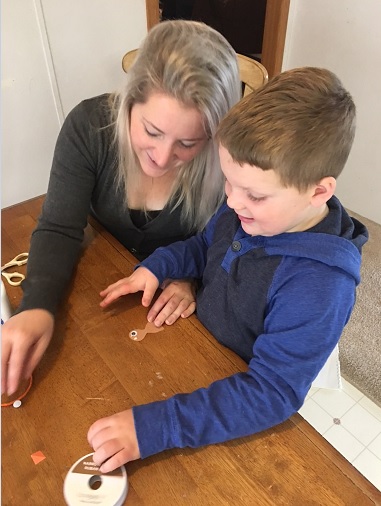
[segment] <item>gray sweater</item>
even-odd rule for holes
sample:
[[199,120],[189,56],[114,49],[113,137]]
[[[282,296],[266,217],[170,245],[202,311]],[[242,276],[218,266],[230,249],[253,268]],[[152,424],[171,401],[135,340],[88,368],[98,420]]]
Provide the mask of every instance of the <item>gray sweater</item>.
[[114,132],[108,106],[108,94],[83,101],[74,108],[67,117],[60,132],[55,149],[48,190],[37,226],[32,234],[26,278],[22,285],[24,293],[21,304],[17,312],[28,309],[43,308],[54,314],[70,280],[80,252],[89,213],[93,216],[117,239],[141,261],[157,248],[188,237],[187,229],[180,222],[181,205],[171,212],[169,208],[164,208],[155,218],[139,227],[135,226],[124,203],[123,191],[115,184],[117,161],[117,153],[112,141]]

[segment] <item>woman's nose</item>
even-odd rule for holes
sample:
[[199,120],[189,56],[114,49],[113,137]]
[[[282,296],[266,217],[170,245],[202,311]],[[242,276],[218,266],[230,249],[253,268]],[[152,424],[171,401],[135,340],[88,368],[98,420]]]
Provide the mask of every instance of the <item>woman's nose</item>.
[[162,144],[156,148],[155,153],[155,163],[161,168],[163,168],[173,159],[174,155],[174,149],[172,145],[170,144]]

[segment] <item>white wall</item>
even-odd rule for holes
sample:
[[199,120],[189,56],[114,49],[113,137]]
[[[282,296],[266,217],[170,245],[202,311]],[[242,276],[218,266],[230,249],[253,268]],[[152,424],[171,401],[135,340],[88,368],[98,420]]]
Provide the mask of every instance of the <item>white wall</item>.
[[[121,57],[127,50],[137,47],[146,33],[145,0],[1,0],[2,97],[1,110],[2,132],[2,208],[46,192],[54,144],[63,118],[75,104],[84,98],[115,89],[122,82]],[[283,69],[306,65],[324,66],[335,72],[353,95],[358,111],[357,132],[354,146],[346,167],[338,182],[337,194],[347,208],[381,223],[381,102],[380,98],[381,68],[381,31],[378,26],[381,15],[381,2],[377,0],[291,0]]]
[[1,101],[2,139],[1,161],[2,179],[2,208],[43,193],[46,188],[54,143],[59,129],[59,123],[46,65],[33,3],[20,0],[3,0],[1,21],[2,79]]
[[46,192],[51,163],[55,142],[64,117],[80,100],[105,92],[112,91],[121,85],[124,76],[121,66],[121,59],[125,52],[138,46],[146,33],[146,21],[145,0],[1,0],[2,98],[1,110],[2,132],[2,154],[1,158],[2,180],[2,208],[42,194]]
[[336,73],[353,96],[357,109],[357,128],[355,141],[347,165],[338,180],[337,195],[346,207],[381,224],[381,41],[380,21],[381,17],[381,2],[377,0],[316,0],[312,1],[300,0],[291,0],[283,65],[284,70],[301,66],[316,66],[325,67]]

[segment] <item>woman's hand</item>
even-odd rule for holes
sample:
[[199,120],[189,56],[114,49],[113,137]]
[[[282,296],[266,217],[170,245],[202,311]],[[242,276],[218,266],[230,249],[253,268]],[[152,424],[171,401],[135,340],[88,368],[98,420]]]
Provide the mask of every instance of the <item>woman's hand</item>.
[[140,453],[135,428],[132,409],[124,411],[97,421],[90,427],[87,436],[88,441],[94,450],[93,460],[95,464],[99,466],[102,473],[107,473],[115,469],[132,460],[140,459]]
[[122,279],[113,284],[109,285],[107,288],[100,292],[100,296],[104,298],[100,305],[102,308],[106,307],[111,303],[123,295],[125,295],[139,291],[143,291],[142,301],[142,305],[146,307],[150,304],[159,285],[158,280],[154,274],[145,267],[138,267],[131,276]]
[[162,326],[164,322],[168,325],[173,324],[179,317],[183,318],[187,318],[195,311],[196,305],[196,282],[193,280],[186,279],[182,280],[166,280],[163,284],[163,291],[151,308],[147,316],[148,321],[155,324],[155,326]]
[[53,333],[54,325],[54,319],[51,313],[43,309],[33,309],[31,310],[26,310],[12,317],[2,325],[2,393],[7,393],[8,397],[17,390],[20,380],[29,378],[42,357],[49,344]]

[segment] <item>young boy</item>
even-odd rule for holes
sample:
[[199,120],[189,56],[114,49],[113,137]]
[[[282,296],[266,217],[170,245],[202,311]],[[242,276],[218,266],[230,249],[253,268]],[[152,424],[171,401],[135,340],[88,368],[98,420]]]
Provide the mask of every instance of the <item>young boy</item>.
[[247,96],[228,113],[218,130],[221,164],[226,180],[227,201],[200,235],[158,250],[139,265],[132,275],[110,286],[102,292],[104,307],[121,295],[143,290],[142,304],[148,306],[158,286],[166,278],[202,278],[202,285],[197,295],[197,316],[219,342],[233,350],[248,363],[248,372],[236,374],[191,393],[136,407],[96,422],[89,430],[88,439],[95,451],[94,461],[99,464],[111,457],[101,468],[105,473],[130,460],[143,458],[172,447],[192,447],[221,442],[259,432],[284,421],[300,408],[313,381],[337,343],[355,302],[355,290],[360,278],[361,249],[367,238],[367,228],[348,215],[334,194],[337,178],[344,167],[352,145],[355,129],[355,107],[351,97],[334,74],[327,70],[316,68],[300,68],[281,73],[258,91]]

